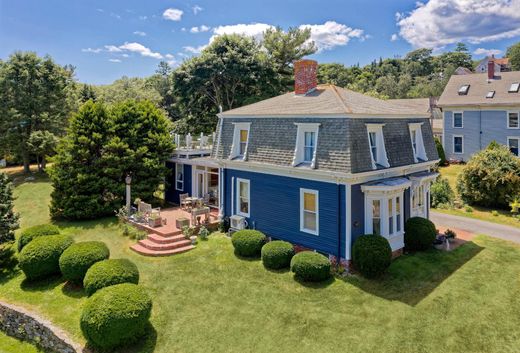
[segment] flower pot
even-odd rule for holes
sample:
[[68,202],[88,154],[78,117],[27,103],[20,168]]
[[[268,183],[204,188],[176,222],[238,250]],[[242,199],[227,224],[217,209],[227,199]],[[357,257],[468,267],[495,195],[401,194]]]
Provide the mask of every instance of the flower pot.
[[197,238],[197,236],[191,236],[190,239],[192,243],[192,245],[195,245]]

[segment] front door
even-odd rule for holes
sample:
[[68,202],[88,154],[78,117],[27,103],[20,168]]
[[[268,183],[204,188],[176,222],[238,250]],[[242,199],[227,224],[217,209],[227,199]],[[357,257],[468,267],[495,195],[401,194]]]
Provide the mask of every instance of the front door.
[[413,185],[411,191],[411,217],[417,217],[428,218],[428,210],[429,196],[428,185],[424,184],[420,184],[416,185]]

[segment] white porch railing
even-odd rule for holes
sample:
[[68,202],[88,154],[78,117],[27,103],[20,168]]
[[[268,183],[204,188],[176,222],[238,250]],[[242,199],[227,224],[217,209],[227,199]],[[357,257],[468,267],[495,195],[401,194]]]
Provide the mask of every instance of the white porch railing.
[[174,140],[177,150],[189,150],[187,151],[196,150],[206,150],[211,149],[215,140],[215,133],[210,134],[205,136],[202,132],[200,135],[191,135],[189,132],[187,135],[173,134]]

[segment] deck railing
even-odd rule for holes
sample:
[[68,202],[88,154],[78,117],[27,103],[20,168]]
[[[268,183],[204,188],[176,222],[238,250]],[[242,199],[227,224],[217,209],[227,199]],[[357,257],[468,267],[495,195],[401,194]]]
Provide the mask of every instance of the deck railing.
[[215,133],[210,134],[205,136],[202,132],[200,135],[191,135],[189,132],[187,135],[173,134],[174,140],[177,150],[204,150],[211,149],[215,140]]

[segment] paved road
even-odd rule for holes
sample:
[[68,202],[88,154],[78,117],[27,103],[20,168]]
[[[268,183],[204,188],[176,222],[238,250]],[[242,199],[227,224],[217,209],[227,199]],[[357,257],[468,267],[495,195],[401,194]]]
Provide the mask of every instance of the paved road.
[[446,227],[451,227],[477,234],[483,234],[502,239],[511,241],[520,244],[520,228],[513,227],[485,221],[464,217],[439,213],[431,210],[430,218],[436,225]]

